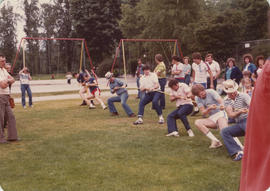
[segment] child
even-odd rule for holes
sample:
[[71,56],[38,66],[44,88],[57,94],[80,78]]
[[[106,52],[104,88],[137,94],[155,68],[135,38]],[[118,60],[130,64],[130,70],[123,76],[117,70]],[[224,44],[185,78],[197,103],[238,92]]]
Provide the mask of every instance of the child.
[[71,84],[72,75],[71,72],[67,72],[66,79],[67,77],[67,83],[70,84]]
[[[86,87],[88,87],[87,91],[88,97],[87,95],[87,99],[92,99],[96,98],[97,100],[101,105],[103,109],[103,110],[107,109],[107,108],[104,103],[100,97],[100,90],[96,81],[95,78],[88,76],[90,75],[85,75],[86,83],[85,82]],[[89,109],[92,109],[92,107],[89,107]]]
[[244,78],[244,80],[243,78],[241,82],[242,86],[242,91],[243,93],[247,93],[251,98],[252,94],[254,88],[252,87],[252,83],[250,79],[251,78]]

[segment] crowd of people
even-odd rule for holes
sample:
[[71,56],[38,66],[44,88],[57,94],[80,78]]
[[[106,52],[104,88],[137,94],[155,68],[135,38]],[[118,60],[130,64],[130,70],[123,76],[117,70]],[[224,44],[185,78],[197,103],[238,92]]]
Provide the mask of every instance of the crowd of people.
[[[168,114],[167,119],[168,137],[178,137],[177,119],[181,120],[189,136],[194,137],[195,135],[191,128],[188,117],[190,115],[195,115],[200,112],[202,118],[195,120],[194,126],[201,132],[211,141],[209,148],[217,148],[222,146],[222,142],[209,129],[219,129],[221,137],[229,153],[233,160],[238,161],[242,159],[243,155],[243,146],[237,137],[245,135],[245,131],[250,103],[253,89],[256,84],[256,79],[262,72],[265,60],[263,56],[258,56],[254,65],[252,54],[246,54],[242,57],[245,64],[242,72],[237,66],[234,58],[227,58],[224,80],[220,85],[222,86],[222,91],[217,91],[218,80],[220,79],[221,71],[219,63],[215,61],[212,54],[207,54],[204,61],[200,53],[196,52],[192,54],[192,65],[190,65],[190,57],[184,57],[182,62],[178,56],[172,56],[171,78],[167,78],[167,71],[161,53],[155,56],[156,66],[152,73],[149,65],[144,65],[139,58],[135,75],[138,89],[137,97],[139,100],[137,116],[132,110],[127,102],[129,96],[126,84],[119,79],[115,78],[111,72],[107,72],[105,77],[108,81],[110,92],[117,95],[109,98],[107,101],[108,108],[112,116],[118,116],[119,114],[115,106],[115,102],[120,102],[128,117],[138,117],[133,124],[138,125],[143,124],[143,118],[146,104],[152,103],[152,109],[156,111],[159,124],[164,124],[165,120],[163,115],[163,111],[166,107],[165,95],[166,95],[165,87],[168,79],[168,86],[170,90],[170,101],[175,102],[176,108]],[[0,113],[1,130],[0,133],[0,144],[9,141],[18,141],[15,118],[11,109],[9,100],[11,84],[15,82],[14,78],[8,73],[10,66],[6,65],[4,55],[0,55],[0,102],[1,106]],[[80,73],[74,73],[72,77],[76,78],[81,87],[79,93],[83,101],[82,105],[88,105],[90,109],[95,108],[94,99],[98,101],[103,109],[107,109],[107,107],[101,97],[97,81],[95,76],[85,70]],[[29,84],[31,77],[29,70],[25,67],[19,73],[21,85],[22,97],[22,106],[26,108],[25,97],[25,90],[28,94],[29,98],[29,106],[33,108],[31,90]],[[5,139],[4,132],[4,126],[7,126],[9,138]],[[67,82],[70,84],[71,77],[69,72]]]
[[[238,161],[242,159],[243,155],[243,145],[237,137],[245,135],[246,123],[253,89],[256,83],[256,80],[262,71],[265,60],[263,56],[258,56],[254,65],[252,54],[245,54],[243,57],[244,67],[242,72],[237,66],[234,58],[227,58],[224,80],[221,84],[222,91],[217,91],[218,80],[221,79],[221,68],[218,62],[214,60],[213,54],[207,54],[204,61],[199,51],[192,54],[192,65],[190,65],[190,57],[184,57],[182,62],[178,56],[172,56],[171,78],[169,78],[168,86],[170,90],[170,101],[176,103],[176,109],[171,112],[167,117],[167,124],[168,132],[167,137],[173,136],[178,137],[177,119],[181,120],[190,138],[195,136],[188,119],[189,114],[193,116],[200,112],[202,117],[199,119],[195,120],[195,127],[207,137],[211,142],[209,148],[217,148],[222,146],[222,142],[209,129],[218,129],[229,154],[233,160]],[[137,120],[132,123],[138,125],[143,124],[143,118],[146,104],[152,103],[152,108],[157,114],[159,124],[165,124],[163,113],[166,105],[165,98],[165,87],[167,83],[167,71],[161,54],[157,54],[155,57],[156,66],[152,73],[150,66],[142,64],[142,59],[138,58],[138,63],[135,74],[138,91],[137,98],[140,100],[138,106]],[[119,79],[115,78],[111,72],[107,72],[105,76],[107,80],[112,94],[116,93],[116,96],[109,98],[107,102],[111,116],[118,116],[119,114],[114,105],[115,102],[120,102],[124,110],[129,117],[137,117],[127,103],[128,95],[127,85]],[[81,86],[80,94],[83,100],[82,105],[89,105],[89,109],[95,107],[89,100],[95,98],[100,102],[103,109],[107,108],[99,98],[97,94],[93,93],[93,87],[98,88],[95,78],[89,81],[90,74],[86,70],[86,73],[74,74]],[[88,86],[92,83],[94,86]]]

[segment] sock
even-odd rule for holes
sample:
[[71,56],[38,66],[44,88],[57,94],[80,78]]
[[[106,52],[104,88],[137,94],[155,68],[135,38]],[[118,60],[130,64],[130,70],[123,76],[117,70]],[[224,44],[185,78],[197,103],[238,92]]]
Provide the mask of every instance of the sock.
[[233,137],[233,138],[238,145],[239,145],[242,150],[244,147],[240,141],[237,137]]
[[199,111],[199,108],[198,107],[194,107],[194,111]]
[[209,139],[213,141],[218,141],[216,142],[220,141],[209,131],[206,135]]
[[160,114],[159,119],[163,119],[164,120],[163,116],[161,115]]

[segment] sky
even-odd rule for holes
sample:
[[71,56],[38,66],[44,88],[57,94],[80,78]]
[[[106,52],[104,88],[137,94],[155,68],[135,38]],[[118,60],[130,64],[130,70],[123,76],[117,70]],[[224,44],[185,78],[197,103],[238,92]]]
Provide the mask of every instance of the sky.
[[[13,8],[14,12],[19,14],[24,18],[23,4],[24,0],[0,0],[0,8],[4,5],[9,5],[13,6]],[[17,29],[16,35],[17,33],[17,40],[19,44],[21,38],[26,36],[23,30],[23,25],[24,27],[25,23],[24,19],[19,19],[17,23]],[[37,0],[39,1],[39,5],[45,3],[50,3],[53,1],[51,0]]]

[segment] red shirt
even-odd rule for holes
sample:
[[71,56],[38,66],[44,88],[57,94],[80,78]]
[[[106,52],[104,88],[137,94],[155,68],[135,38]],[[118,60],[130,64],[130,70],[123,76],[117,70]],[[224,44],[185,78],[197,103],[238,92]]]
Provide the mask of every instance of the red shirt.
[[262,72],[259,76],[256,82],[256,86],[253,92],[247,124],[246,134],[245,138],[245,142],[244,157],[242,163],[242,171],[241,176],[240,191],[263,191],[267,190],[270,186],[270,114],[269,116],[270,110],[270,60],[268,60],[265,65]]

